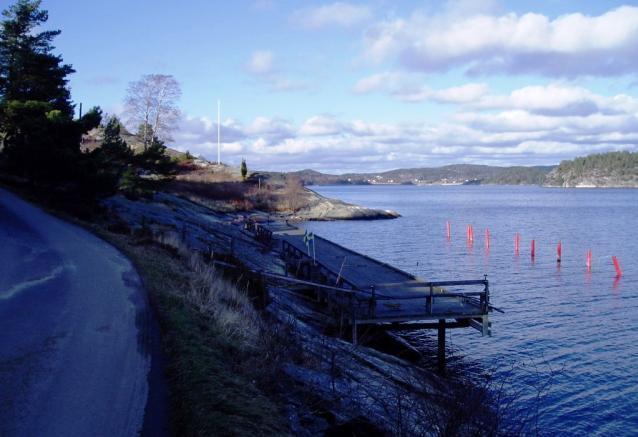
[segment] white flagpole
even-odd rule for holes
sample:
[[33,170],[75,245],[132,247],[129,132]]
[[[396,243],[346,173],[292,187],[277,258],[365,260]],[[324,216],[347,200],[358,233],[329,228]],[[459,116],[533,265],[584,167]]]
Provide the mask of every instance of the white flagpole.
[[217,154],[217,164],[220,165],[221,163],[221,158],[220,137],[220,101],[218,98],[217,104],[218,108],[217,121],[217,143],[218,147]]

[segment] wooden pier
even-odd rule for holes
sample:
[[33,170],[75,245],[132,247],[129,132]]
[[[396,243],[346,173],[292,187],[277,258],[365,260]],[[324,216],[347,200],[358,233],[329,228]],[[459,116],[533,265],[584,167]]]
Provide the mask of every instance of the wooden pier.
[[315,235],[313,241],[306,242],[304,231],[288,224],[278,223],[252,224],[246,226],[259,241],[278,253],[285,262],[286,270],[285,276],[263,272],[264,276],[271,282],[312,295],[315,301],[323,305],[326,313],[340,330],[347,326],[352,330],[352,342],[356,345],[359,326],[374,325],[388,330],[438,329],[438,361],[441,368],[445,367],[445,329],[473,327],[484,335],[491,335],[489,313],[494,310],[489,301],[489,284],[487,277],[475,280],[426,281],[390,265],[351,250]]

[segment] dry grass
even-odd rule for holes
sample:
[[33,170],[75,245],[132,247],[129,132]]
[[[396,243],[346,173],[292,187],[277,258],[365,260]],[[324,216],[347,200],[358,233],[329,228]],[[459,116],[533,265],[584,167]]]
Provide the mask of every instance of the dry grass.
[[233,342],[243,351],[250,350],[256,350],[259,344],[260,336],[264,328],[260,317],[248,296],[247,290],[239,288],[239,283],[232,283],[221,276],[219,272],[207,265],[198,254],[191,254],[188,264],[191,272],[190,279],[184,298],[187,303],[214,325],[224,337]]
[[179,256],[188,273],[188,279],[185,286],[179,293],[180,297],[197,312],[208,320],[225,338],[239,346],[241,350],[255,350],[259,342],[259,337],[264,328],[261,318],[249,297],[246,285],[242,285],[240,281],[233,282],[227,278],[219,271],[205,262],[201,254],[190,249],[176,232],[164,232],[153,237],[156,242]]
[[188,169],[183,166],[183,172],[167,185],[167,189],[171,192],[183,196],[217,210],[232,211],[250,211],[256,209],[268,212],[293,212],[306,205],[307,201],[302,182],[296,175],[290,175],[285,178],[272,178],[254,175],[244,182],[238,174],[226,168],[220,170]]
[[[178,233],[166,233],[151,238],[112,233],[101,229],[94,229],[103,237],[121,249],[134,263],[145,284],[161,325],[163,346],[168,358],[167,375],[171,393],[173,431],[175,435],[199,436],[218,435],[286,435],[289,429],[276,399],[261,388],[277,377],[265,375],[265,384],[261,384],[260,378],[266,370],[273,374],[279,372],[279,365],[274,362],[266,348],[272,346],[273,334],[252,304],[246,287],[238,284],[247,282],[229,279],[206,264],[200,255],[192,252],[182,241]],[[261,366],[255,364],[257,359],[268,362]]]

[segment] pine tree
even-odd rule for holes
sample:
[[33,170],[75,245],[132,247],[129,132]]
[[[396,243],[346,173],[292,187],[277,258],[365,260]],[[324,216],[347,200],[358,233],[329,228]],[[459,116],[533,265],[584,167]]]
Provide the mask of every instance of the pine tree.
[[108,121],[104,129],[104,139],[101,147],[94,150],[90,156],[92,164],[95,166],[94,191],[98,194],[106,195],[114,193],[119,188],[127,184],[123,181],[128,173],[132,173],[131,165],[133,154],[127,143],[120,137],[120,129],[121,125],[118,119],[113,116]]
[[0,24],[0,131],[2,139],[2,153],[7,167],[10,171],[27,176],[32,180],[41,180],[54,183],[73,180],[77,182],[89,173],[79,163],[86,163],[80,151],[81,134],[98,125],[101,118],[100,108],[94,108],[78,121],[73,120],[73,106],[67,86],[67,76],[74,72],[70,65],[63,64],[61,57],[53,54],[52,40],[60,34],[59,30],[37,32],[38,28],[48,20],[48,13],[40,8],[40,0],[20,0],[3,12],[4,19]]
[[41,0],[18,0],[15,4],[3,12],[4,19],[0,28],[0,99],[7,101],[37,101],[49,103],[51,110],[57,110],[67,117],[73,117],[73,106],[70,99],[70,93],[67,87],[67,76],[75,71],[71,66],[63,63],[62,58],[53,54],[52,40],[62,32],[55,30],[36,32],[36,29],[48,20],[48,12],[40,9]]
[[138,166],[143,169],[155,173],[165,175],[173,173],[177,164],[165,153],[166,147],[162,141],[155,136],[148,147],[141,153],[135,156],[135,160]]
[[246,162],[244,158],[242,158],[240,169],[242,177],[245,181],[247,174],[247,167]]
[[103,152],[110,160],[119,162],[123,165],[126,165],[132,156],[132,152],[128,145],[120,136],[121,124],[117,117],[113,116],[108,121],[104,129],[104,140],[101,148]]

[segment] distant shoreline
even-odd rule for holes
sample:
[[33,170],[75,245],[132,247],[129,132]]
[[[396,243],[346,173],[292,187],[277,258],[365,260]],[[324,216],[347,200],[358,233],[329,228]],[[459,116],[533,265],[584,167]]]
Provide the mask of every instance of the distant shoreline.
[[314,187],[347,186],[369,187],[378,186],[401,186],[424,187],[438,186],[442,187],[475,186],[493,186],[526,187],[554,188],[575,189],[638,189],[638,185],[632,186],[603,186],[587,185],[567,186],[536,184],[498,184],[494,183],[474,184],[464,184],[460,183],[456,184],[446,183],[434,183],[412,184],[390,183],[360,184],[348,183],[329,183],[325,184],[308,184],[305,186],[311,189]]

